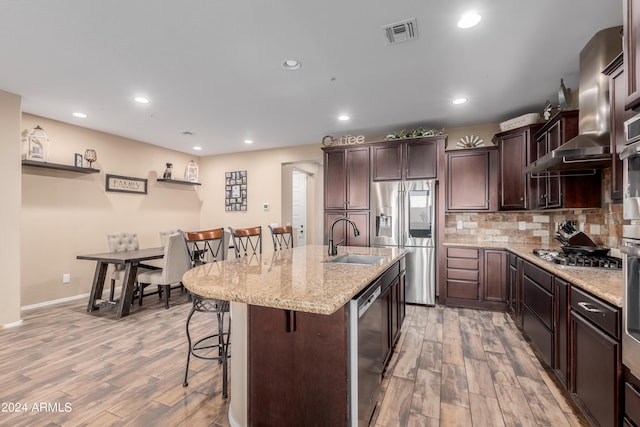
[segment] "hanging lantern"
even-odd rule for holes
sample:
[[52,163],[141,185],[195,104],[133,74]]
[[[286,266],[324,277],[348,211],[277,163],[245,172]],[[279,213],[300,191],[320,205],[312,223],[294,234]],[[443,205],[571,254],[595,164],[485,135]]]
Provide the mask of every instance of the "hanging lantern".
[[38,124],[32,131],[27,134],[26,139],[27,150],[26,151],[26,159],[31,160],[40,161],[44,162],[48,161],[49,149],[49,138],[41,127]]

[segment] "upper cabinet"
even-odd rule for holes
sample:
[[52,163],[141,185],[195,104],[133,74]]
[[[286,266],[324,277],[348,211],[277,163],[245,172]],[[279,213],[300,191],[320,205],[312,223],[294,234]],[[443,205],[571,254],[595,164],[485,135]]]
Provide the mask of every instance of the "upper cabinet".
[[638,51],[640,48],[640,3],[636,0],[623,0],[624,44],[624,49],[625,59],[624,63],[626,75],[627,87],[625,103],[625,109],[638,109],[640,106],[640,56]]
[[376,181],[414,179],[429,179],[436,178],[437,174],[437,142],[445,137],[426,137],[424,138],[417,138],[398,141],[389,141],[373,145],[371,153],[372,165],[372,180]]
[[530,176],[522,174],[524,167],[528,165],[534,155],[535,147],[534,136],[541,127],[541,124],[535,124],[495,134],[493,141],[498,146],[499,154],[499,171],[500,177],[499,210],[521,210],[528,209],[531,205],[531,200],[537,189],[537,181],[535,189],[532,184]]
[[325,209],[350,209],[365,210],[369,209],[369,146],[358,146],[350,148],[325,148],[324,164],[325,196]]
[[446,177],[446,208],[450,211],[462,210],[477,211],[497,211],[498,168],[496,167],[498,158],[498,147],[480,147],[482,148],[454,150],[446,153],[447,168]]
[[616,146],[623,146],[625,143],[624,122],[633,116],[633,111],[629,110],[625,111],[625,101],[627,94],[627,83],[625,71],[623,65],[623,55],[621,54],[602,72],[609,76],[610,86],[609,96],[610,94],[611,144],[610,148],[612,155],[611,178],[611,200],[615,202],[621,202],[623,197],[623,162],[616,152]]

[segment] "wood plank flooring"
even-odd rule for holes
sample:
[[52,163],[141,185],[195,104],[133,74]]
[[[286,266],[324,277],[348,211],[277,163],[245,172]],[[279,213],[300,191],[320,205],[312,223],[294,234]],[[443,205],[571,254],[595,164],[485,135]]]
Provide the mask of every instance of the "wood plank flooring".
[[[171,308],[166,311],[156,297],[148,297],[142,307],[133,306],[130,316],[117,320],[112,311],[85,313],[86,301],[79,300],[23,312],[24,325],[0,331],[0,426],[228,426],[228,399],[221,398],[221,367],[214,362],[192,359],[188,388],[182,387],[187,348],[184,327],[190,304],[184,294],[175,291],[171,297]],[[376,427],[399,426],[576,426],[586,424],[540,364],[506,314],[453,308],[408,306],[407,318],[383,383],[384,392],[373,423]],[[214,327],[215,319],[211,316],[195,327],[203,332]]]

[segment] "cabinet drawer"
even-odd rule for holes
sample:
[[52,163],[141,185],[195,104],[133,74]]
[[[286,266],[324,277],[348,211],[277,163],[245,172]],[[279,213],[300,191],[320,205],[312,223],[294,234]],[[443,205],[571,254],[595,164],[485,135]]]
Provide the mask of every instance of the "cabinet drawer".
[[553,275],[542,269],[528,262],[525,262],[524,267],[524,274],[529,277],[535,282],[549,292],[552,293],[552,287]]
[[509,262],[511,266],[516,267],[517,267],[517,257],[515,254],[511,253],[509,253]]
[[454,298],[474,300],[479,300],[479,282],[466,282],[451,280],[447,280],[447,298]]
[[447,258],[447,268],[461,269],[474,270],[479,270],[479,259],[454,258]]
[[447,250],[447,257],[468,258],[479,259],[479,250],[470,248],[462,248],[449,247]]
[[573,286],[571,289],[571,303],[572,309],[593,323],[607,333],[616,339],[620,339],[620,310]]
[[640,393],[630,382],[625,382],[624,393],[624,397],[625,417],[637,425],[640,425]]
[[479,270],[473,270],[451,269],[447,269],[447,279],[463,280],[472,281],[479,281]]
[[528,307],[525,306],[523,310],[523,329],[526,334],[533,343],[542,359],[548,366],[551,366],[553,350],[553,334]]
[[548,292],[543,288],[539,286],[529,278],[525,276],[524,283],[524,295],[523,302],[531,311],[537,315],[540,320],[549,330],[553,330],[553,295]]

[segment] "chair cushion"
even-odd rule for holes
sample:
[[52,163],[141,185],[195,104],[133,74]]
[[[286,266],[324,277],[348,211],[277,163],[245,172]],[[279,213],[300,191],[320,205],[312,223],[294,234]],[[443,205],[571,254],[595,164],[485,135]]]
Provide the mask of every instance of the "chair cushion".
[[167,283],[163,283],[162,276],[162,270],[161,269],[157,270],[147,270],[137,276],[138,283],[151,284],[159,284],[164,285]]

